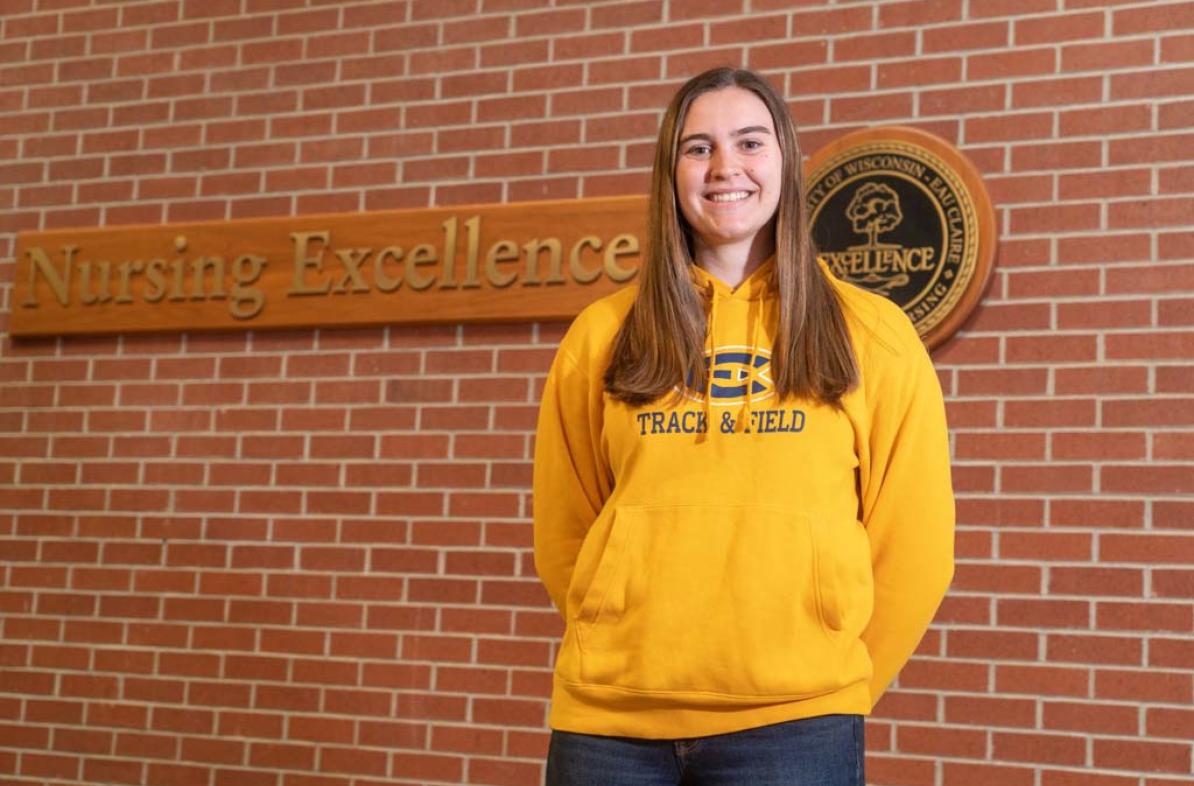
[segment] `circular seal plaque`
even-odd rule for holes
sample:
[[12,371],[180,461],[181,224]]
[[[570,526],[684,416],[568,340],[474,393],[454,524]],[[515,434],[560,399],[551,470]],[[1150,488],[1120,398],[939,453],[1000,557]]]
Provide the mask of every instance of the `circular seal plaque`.
[[837,277],[892,299],[903,308],[930,349],[944,342],[961,324],[977,304],[991,272],[995,243],[995,216],[977,168],[945,140],[914,128],[884,127],[849,133],[816,153],[807,165],[806,190],[813,240],[820,258]]

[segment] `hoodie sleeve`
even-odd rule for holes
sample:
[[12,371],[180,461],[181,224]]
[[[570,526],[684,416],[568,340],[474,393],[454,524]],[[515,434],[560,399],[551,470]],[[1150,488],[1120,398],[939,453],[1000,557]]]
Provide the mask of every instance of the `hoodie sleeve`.
[[554,604],[562,615],[567,616],[566,598],[577,556],[590,526],[597,516],[610,492],[611,482],[601,443],[603,397],[600,383],[591,379],[563,346],[558,352],[548,376],[542,398],[537,425],[533,470],[533,505],[534,559],[537,572]]
[[881,369],[863,369],[870,420],[860,481],[863,520],[871,547],[874,583],[874,613],[862,636],[875,666],[870,686],[874,704],[917,647],[944,596],[953,575],[955,509],[951,483],[948,439],[942,391],[928,354],[907,317],[901,312],[889,318],[902,320],[896,331],[901,349],[897,356],[874,346],[884,362]]

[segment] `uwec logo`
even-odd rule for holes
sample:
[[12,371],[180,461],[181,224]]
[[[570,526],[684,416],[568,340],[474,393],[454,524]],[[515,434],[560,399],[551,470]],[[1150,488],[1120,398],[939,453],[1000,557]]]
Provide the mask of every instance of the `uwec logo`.
[[[744,346],[731,345],[716,348],[712,354],[706,353],[705,362],[707,373],[712,375],[710,405],[715,406],[730,406],[745,403],[750,385],[750,400],[752,404],[771,398],[774,394],[774,385],[771,377],[770,354],[768,350]],[[686,397],[695,401],[704,401],[703,391],[698,393],[690,387],[683,392]]]
[[[635,414],[640,437],[654,437],[659,435],[702,434],[714,431],[724,434],[799,434],[805,429],[805,413],[802,409],[755,408],[758,403],[775,397],[774,383],[771,374],[770,351],[746,346],[722,346],[705,355],[705,364],[709,374],[706,378],[711,393],[707,408],[670,407],[662,410],[647,410]],[[679,392],[688,400],[705,403],[704,390],[694,390],[691,385]],[[732,407],[749,401],[747,417],[741,418]],[[712,407],[725,407],[714,414]]]

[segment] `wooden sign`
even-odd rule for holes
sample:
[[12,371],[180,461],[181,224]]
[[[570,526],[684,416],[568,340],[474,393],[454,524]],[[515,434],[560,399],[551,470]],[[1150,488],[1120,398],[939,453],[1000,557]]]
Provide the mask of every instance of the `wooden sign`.
[[995,214],[980,175],[971,162],[945,140],[916,128],[882,127],[849,133],[818,151],[807,165],[807,199],[814,242],[820,257],[837,277],[892,299],[905,310],[930,348],[940,345],[957,330],[978,303],[991,274],[996,240]]
[[131,227],[61,230],[20,234],[17,243],[11,326],[13,336],[369,325],[396,323],[561,319],[573,317],[586,304],[617,289],[637,274],[646,218],[646,197],[628,197]]
[[[19,235],[10,332],[15,336],[376,325],[399,323],[566,319],[636,276],[645,239],[647,197],[624,197],[151,226],[60,230]],[[892,298],[905,309],[930,347],[940,344],[957,329],[977,303],[990,275],[995,244],[994,213],[977,169],[945,140],[912,128],[886,127],[850,133],[817,152],[807,166],[807,198],[815,246],[834,275]]]

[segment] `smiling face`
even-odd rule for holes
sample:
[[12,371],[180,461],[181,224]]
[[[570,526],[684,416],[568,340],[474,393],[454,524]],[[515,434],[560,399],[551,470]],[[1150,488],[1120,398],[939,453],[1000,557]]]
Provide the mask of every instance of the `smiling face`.
[[675,188],[680,211],[693,231],[694,255],[698,260],[706,253],[728,246],[755,247],[756,236],[767,256],[774,251],[773,221],[781,192],[783,161],[772,117],[765,103],[751,91],[737,87],[728,87],[700,94],[691,104],[683,124],[676,153]]

